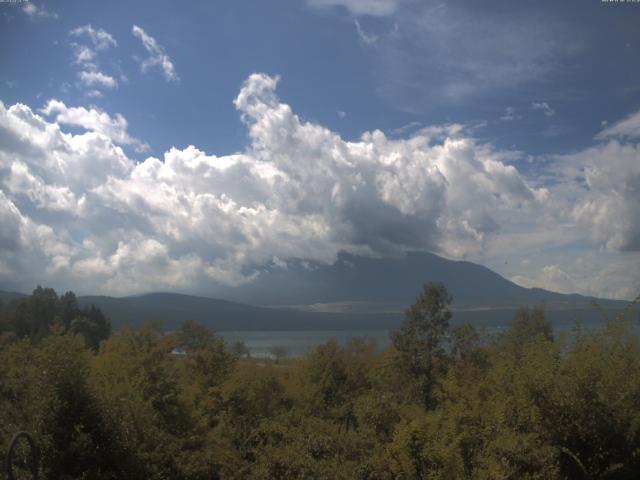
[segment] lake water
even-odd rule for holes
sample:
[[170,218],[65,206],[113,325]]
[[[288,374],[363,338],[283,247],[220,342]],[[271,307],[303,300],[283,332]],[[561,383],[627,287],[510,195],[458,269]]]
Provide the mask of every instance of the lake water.
[[304,355],[317,346],[325,343],[334,338],[343,345],[351,338],[370,338],[375,340],[378,347],[382,349],[389,345],[389,330],[340,330],[330,331],[242,331],[216,332],[230,344],[237,341],[242,341],[249,349],[252,357],[269,357],[271,349],[276,346],[285,348],[288,356],[300,356]]
[[[390,344],[389,330],[383,329],[364,329],[360,330],[333,330],[311,331],[238,331],[216,332],[230,344],[237,341],[244,342],[253,357],[270,357],[272,348],[277,346],[286,348],[287,356],[295,357],[304,355],[319,345],[323,344],[332,339],[336,339],[342,346],[352,338],[373,339],[379,351],[385,348]],[[489,322],[475,323],[476,329],[484,339],[490,338],[509,328],[510,321]],[[554,336],[558,337],[563,333],[571,337],[576,324],[574,319],[567,318],[562,320],[556,319],[552,320]],[[581,326],[583,331],[595,330],[602,327],[605,322],[595,316],[583,319]],[[635,330],[640,336],[640,329],[636,326]],[[452,325],[458,323],[453,320]]]

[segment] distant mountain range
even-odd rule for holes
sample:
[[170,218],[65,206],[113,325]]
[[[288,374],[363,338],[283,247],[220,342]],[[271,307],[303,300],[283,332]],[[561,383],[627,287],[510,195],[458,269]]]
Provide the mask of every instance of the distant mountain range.
[[4,303],[5,304],[9,303],[15,300],[18,300],[27,296],[26,294],[14,292],[0,291],[0,301]]
[[[429,253],[412,253],[400,259],[373,259],[343,254],[333,266],[311,265],[301,262],[290,262],[287,268],[265,269],[253,283],[237,287],[220,287],[210,295],[227,300],[173,293],[153,293],[129,297],[79,296],[81,305],[94,304],[110,317],[115,326],[126,324],[136,325],[149,320],[161,321],[165,328],[172,329],[185,320],[195,320],[219,331],[240,330],[324,330],[392,328],[401,322],[404,309],[414,302],[425,281],[439,281],[445,284],[453,297],[454,321],[469,321],[479,325],[506,324],[519,306],[543,303],[549,316],[555,321],[573,321],[577,316],[588,322],[600,315],[591,303],[595,299],[608,311],[616,311],[625,307],[628,302],[597,299],[574,294],[568,295],[535,288],[529,289],[518,286],[485,267],[467,261],[452,261]],[[18,293],[0,292],[0,299],[6,302],[21,297]]]
[[115,324],[138,324],[142,321],[151,320],[159,320],[167,330],[175,328],[184,320],[192,320],[206,325],[217,331],[250,330],[326,330],[388,328],[398,323],[400,315],[396,313],[390,315],[378,313],[348,313],[308,312],[295,309],[280,309],[254,306],[241,303],[203,297],[170,293],[153,293],[140,296],[119,298],[99,296],[87,296],[79,297],[79,302],[83,305],[95,304],[111,318]]

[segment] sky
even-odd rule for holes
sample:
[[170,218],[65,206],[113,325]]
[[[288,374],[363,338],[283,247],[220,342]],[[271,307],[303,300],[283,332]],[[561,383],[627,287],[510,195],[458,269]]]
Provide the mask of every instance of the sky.
[[502,1],[337,0],[178,2],[159,1],[107,2],[67,1],[0,2],[0,289],[29,291],[37,284],[84,293],[122,295],[162,290],[206,294],[217,285],[240,285],[253,280],[264,268],[287,268],[288,262],[304,260],[310,265],[335,263],[340,252],[379,258],[396,257],[408,251],[425,251],[482,264],[522,286],[624,299],[640,294],[640,3],[586,0],[520,2]]

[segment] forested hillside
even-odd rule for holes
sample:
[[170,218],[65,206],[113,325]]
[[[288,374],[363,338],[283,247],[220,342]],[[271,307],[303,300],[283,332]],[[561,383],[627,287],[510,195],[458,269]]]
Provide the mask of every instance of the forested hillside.
[[168,335],[152,324],[110,332],[108,321],[97,308],[78,309],[71,292],[58,297],[54,290],[37,288],[31,296],[0,308],[0,446],[4,452],[13,433],[22,429],[32,433],[41,452],[41,478],[52,479],[336,479],[509,478],[632,479],[640,476],[640,349],[632,314],[603,321],[599,332],[582,332],[579,323],[571,336],[556,336],[542,308],[523,308],[514,316],[510,330],[494,338],[482,338],[472,325],[451,325],[450,296],[442,284],[428,284],[406,313],[404,323],[391,334],[392,345],[380,354],[371,343],[355,340],[343,347],[332,340],[301,359],[251,359],[241,345],[228,345],[205,327],[189,321]]

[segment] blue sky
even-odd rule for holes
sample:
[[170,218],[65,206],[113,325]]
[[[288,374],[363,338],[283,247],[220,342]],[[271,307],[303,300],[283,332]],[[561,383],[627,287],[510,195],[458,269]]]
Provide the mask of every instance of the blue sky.
[[[248,282],[262,265],[286,267],[288,257],[331,263],[341,250],[380,257],[418,248],[482,263],[523,285],[629,299],[640,291],[640,214],[640,169],[636,143],[640,137],[640,91],[638,59],[640,4],[587,1],[554,2],[366,0],[302,0],[269,2],[29,2],[0,4],[0,100],[4,104],[0,136],[0,177],[5,223],[16,227],[0,241],[0,280],[7,288],[28,289],[36,282],[109,293],[166,289],[207,293],[207,284]],[[47,270],[40,279],[19,255],[35,257]],[[158,280],[144,283],[144,272]],[[25,125],[38,125],[30,135]]]
[[[350,139],[376,127],[386,132],[417,122],[423,125],[450,123],[487,122],[477,135],[504,148],[522,149],[532,154],[561,153],[588,145],[604,121],[616,120],[633,112],[640,101],[637,54],[640,31],[637,26],[639,8],[632,4],[605,4],[598,2],[539,2],[515,7],[508,2],[452,2],[445,4],[422,2],[388,2],[397,6],[393,14],[377,16],[355,13],[341,5],[313,8],[313,2],[191,2],[186,5],[157,2],[64,2],[34,3],[58,15],[57,19],[24,16],[19,4],[2,5],[2,90],[5,103],[20,101],[36,106],[42,99],[57,98],[68,103],[86,102],[125,115],[133,135],[144,138],[158,155],[172,146],[198,145],[211,152],[230,153],[246,146],[245,131],[231,102],[242,83],[253,71],[282,76],[278,94],[304,118],[327,126]],[[99,54],[100,69],[115,78],[128,77],[101,99],[88,99],[78,82],[72,43],[80,41],[68,32],[87,23],[112,35],[119,44]],[[136,58],[146,53],[130,29],[135,23],[160,42],[176,66],[181,82],[169,83],[157,72],[141,73]],[[545,101],[556,114],[548,117],[530,106]],[[512,107],[516,121],[500,121]],[[425,27],[431,18],[438,28]]]

